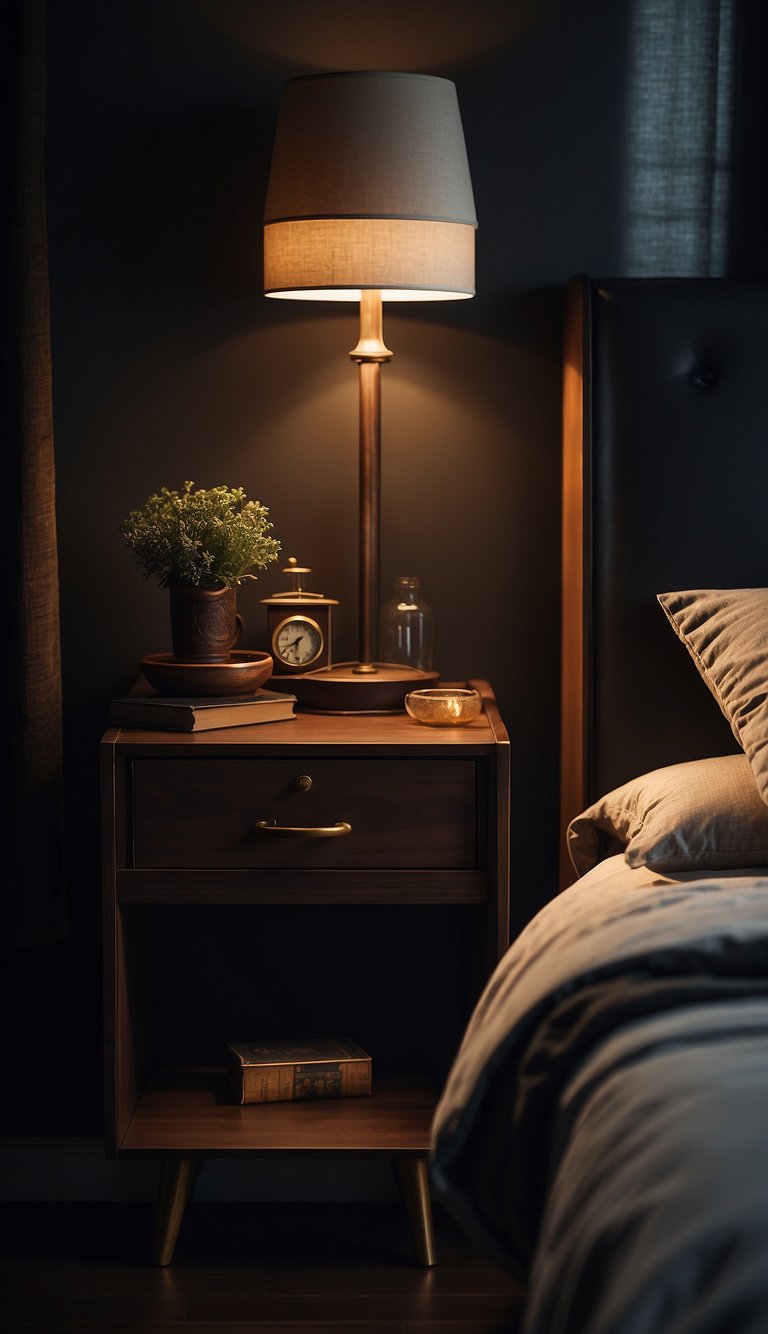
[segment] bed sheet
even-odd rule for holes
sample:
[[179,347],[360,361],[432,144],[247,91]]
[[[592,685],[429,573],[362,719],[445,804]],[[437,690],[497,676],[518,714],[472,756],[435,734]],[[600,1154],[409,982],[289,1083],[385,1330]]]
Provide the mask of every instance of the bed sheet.
[[768,1330],[768,1000],[768,876],[741,871],[703,878],[692,872],[671,877],[627,867],[622,855],[609,858],[547,905],[505,954],[476,1007],[436,1111],[430,1171],[438,1196],[480,1249],[517,1273],[530,1286],[525,1329],[530,1334],[661,1334],[713,1334]]

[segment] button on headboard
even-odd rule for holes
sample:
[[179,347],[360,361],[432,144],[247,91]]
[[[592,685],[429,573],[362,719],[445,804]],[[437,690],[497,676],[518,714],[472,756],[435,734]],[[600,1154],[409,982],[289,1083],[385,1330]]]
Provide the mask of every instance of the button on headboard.
[[[594,279],[579,275],[567,285],[565,307],[563,452],[563,533],[561,825],[596,797],[629,778],[664,764],[736,750],[733,734],[655,601],[657,592],[687,588],[768,586],[768,279]],[[573,878],[563,853],[563,884]]]

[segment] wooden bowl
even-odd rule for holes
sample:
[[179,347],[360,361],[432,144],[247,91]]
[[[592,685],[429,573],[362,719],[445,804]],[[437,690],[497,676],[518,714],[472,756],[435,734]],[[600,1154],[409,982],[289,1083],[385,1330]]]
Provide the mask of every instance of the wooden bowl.
[[211,663],[183,661],[175,658],[173,654],[158,654],[145,656],[139,659],[140,668],[148,683],[162,694],[180,697],[231,696],[253,693],[271,677],[273,670],[273,659],[268,653],[246,650],[233,650],[225,661]]

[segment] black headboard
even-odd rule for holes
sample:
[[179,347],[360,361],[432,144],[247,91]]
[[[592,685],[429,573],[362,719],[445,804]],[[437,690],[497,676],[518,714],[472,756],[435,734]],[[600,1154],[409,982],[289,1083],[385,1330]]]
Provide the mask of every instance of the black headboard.
[[[664,764],[732,751],[737,747],[728,726],[655,602],[657,592],[686,588],[765,586],[768,582],[768,280],[712,279],[594,279],[579,275],[566,289],[564,390],[561,824],[598,796],[627,779]],[[564,882],[573,878],[564,859]]]

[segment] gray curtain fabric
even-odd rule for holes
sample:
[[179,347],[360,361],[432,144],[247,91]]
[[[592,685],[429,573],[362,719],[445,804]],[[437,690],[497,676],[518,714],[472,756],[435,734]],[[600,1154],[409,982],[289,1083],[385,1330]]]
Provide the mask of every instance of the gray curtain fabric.
[[626,179],[625,198],[626,275],[722,276],[728,271],[729,217],[733,163],[734,71],[734,0],[635,0],[631,10],[631,49],[633,60],[626,89],[625,150]]
[[60,939],[66,929],[61,817],[62,731],[58,571],[53,440],[51,351],[44,174],[45,116],[45,0],[6,0],[0,25],[6,109],[2,131],[7,168],[2,241],[2,432],[1,465],[4,639],[1,648],[4,714],[3,763],[8,795],[2,802],[3,887],[0,891],[0,943],[4,945],[28,945]]

